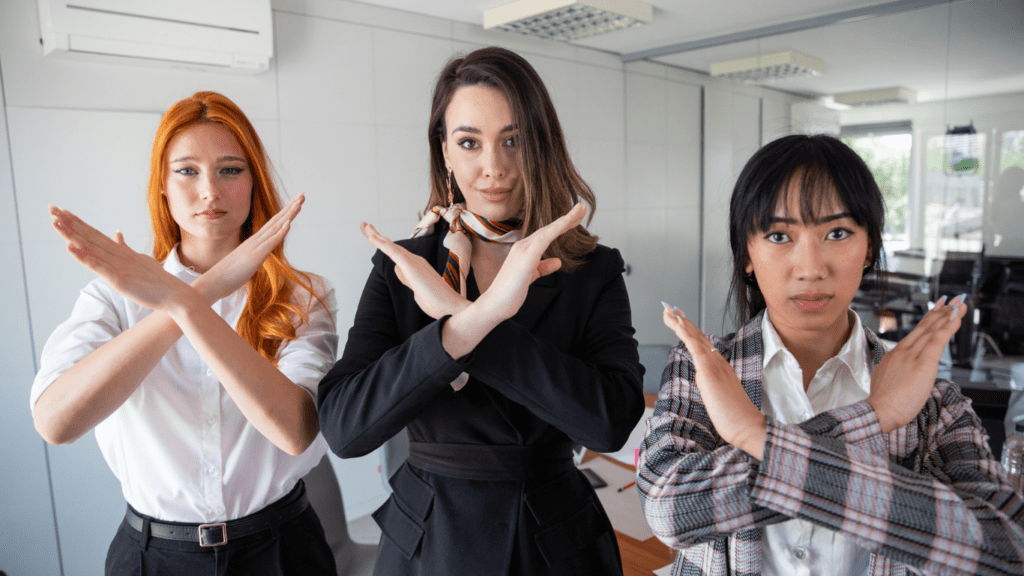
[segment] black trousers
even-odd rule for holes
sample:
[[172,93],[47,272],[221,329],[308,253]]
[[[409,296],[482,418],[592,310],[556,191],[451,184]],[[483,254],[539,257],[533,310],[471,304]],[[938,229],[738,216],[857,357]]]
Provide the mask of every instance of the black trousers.
[[205,548],[196,543],[155,538],[134,529],[126,521],[122,522],[108,550],[105,569],[106,576],[242,576],[336,576],[337,571],[332,552],[327,544],[321,524],[312,506],[294,518],[264,531],[231,540],[225,545]]

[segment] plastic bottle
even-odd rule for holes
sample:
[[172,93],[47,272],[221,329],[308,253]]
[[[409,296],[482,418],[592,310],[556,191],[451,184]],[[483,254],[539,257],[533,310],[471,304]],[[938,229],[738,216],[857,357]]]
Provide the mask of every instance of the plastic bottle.
[[1003,445],[1002,450],[1001,463],[1004,470],[1018,493],[1024,493],[1024,421],[1018,421],[1015,425],[1015,430],[1006,439]]

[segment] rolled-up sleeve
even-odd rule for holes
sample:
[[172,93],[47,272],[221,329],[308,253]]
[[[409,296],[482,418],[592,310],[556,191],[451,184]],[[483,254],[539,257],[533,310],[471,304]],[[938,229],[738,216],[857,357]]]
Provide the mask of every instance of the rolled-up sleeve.
[[278,369],[293,382],[307,390],[315,402],[317,398],[319,384],[324,375],[330,370],[336,360],[339,339],[334,319],[337,311],[336,295],[333,285],[326,279],[313,277],[313,286],[321,298],[309,298],[308,321],[296,328],[296,337],[285,344],[278,360]]
[[98,279],[91,282],[82,289],[69,318],[57,326],[45,344],[40,358],[39,367],[31,389],[30,406],[33,411],[37,401],[50,384],[81,360],[126,329],[122,301],[104,281]]

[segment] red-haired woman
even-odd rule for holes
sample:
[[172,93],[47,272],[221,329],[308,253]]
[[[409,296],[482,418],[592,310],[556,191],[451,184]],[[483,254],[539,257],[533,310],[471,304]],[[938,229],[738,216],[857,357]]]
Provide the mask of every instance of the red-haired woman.
[[226,96],[201,91],[175,104],[163,117],[154,142],[148,200],[155,236],[153,258],[130,250],[119,235],[114,242],[67,211],[51,206],[52,221],[74,258],[101,276],[83,289],[70,318],[56,329],[45,346],[31,397],[36,430],[51,444],[70,443],[93,428],[103,455],[120,482],[129,508],[107,554],[106,574],[335,574],[334,560],[314,511],[309,507],[301,479],[325,454],[314,407],[319,380],[335,359],[337,338],[333,322],[334,294],[326,280],[291,268],[280,245],[304,199],[300,195],[282,208],[263,145],[245,115]]

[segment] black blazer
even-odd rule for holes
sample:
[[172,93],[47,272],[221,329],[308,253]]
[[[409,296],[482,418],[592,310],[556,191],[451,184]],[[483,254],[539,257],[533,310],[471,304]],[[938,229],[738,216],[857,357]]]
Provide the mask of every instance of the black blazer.
[[[642,375],[623,276],[623,262],[617,250],[599,245],[574,274],[558,272],[536,280],[518,314],[497,326],[470,354],[456,362],[441,347],[442,320],[434,320],[419,310],[412,293],[396,278],[393,261],[377,251],[342,357],[322,381],[317,395],[321,430],[333,452],[344,458],[365,455],[407,426],[411,442],[498,445],[542,445],[574,441],[598,452],[619,450],[643,413]],[[494,574],[622,574],[614,532],[591,486],[577,469],[535,480],[499,481],[468,480],[437,474],[406,464],[390,479],[395,493],[374,515],[383,532],[375,574],[469,575]],[[428,260],[440,272],[447,258],[441,233],[398,242]],[[449,384],[463,371],[470,375],[469,383],[456,393]],[[466,287],[471,299],[478,293],[471,273]]]

